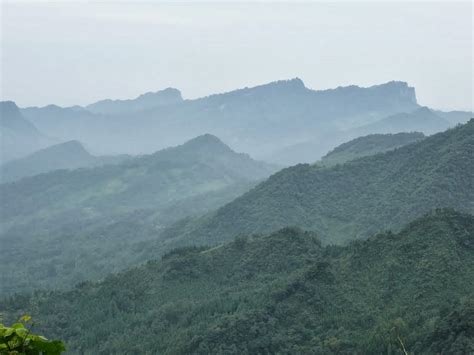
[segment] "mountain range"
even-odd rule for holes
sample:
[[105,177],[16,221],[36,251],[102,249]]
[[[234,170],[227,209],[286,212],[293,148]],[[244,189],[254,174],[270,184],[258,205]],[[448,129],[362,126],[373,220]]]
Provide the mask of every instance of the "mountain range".
[[55,105],[23,108],[20,112],[46,135],[55,138],[56,142],[76,140],[84,144],[93,155],[146,154],[174,145],[206,133],[214,134],[224,140],[234,149],[247,153],[256,158],[287,166],[305,162],[313,163],[338,145],[360,136],[375,133],[392,133],[416,131],[432,134],[466,121],[472,117],[472,113],[459,111],[448,112],[434,111],[419,106],[416,100],[415,89],[404,82],[391,82],[364,88],[355,85],[326,90],[313,90],[306,87],[300,78],[295,78],[196,99],[183,99],[179,90],[171,88],[141,95],[134,99],[122,100],[105,99],[85,106],[60,107]]
[[324,243],[342,243],[352,239],[367,237],[382,229],[398,229],[411,220],[420,216],[433,208],[450,207],[470,213],[474,211],[474,118],[468,123],[391,151],[350,161],[344,164],[331,167],[303,164],[281,170],[248,192],[217,210],[197,219],[181,222],[164,235],[177,245],[196,244],[212,244],[231,239],[240,234],[268,233],[286,226],[295,226],[316,231]]
[[388,133],[411,132],[418,131],[428,135],[445,130],[451,126],[451,123],[446,119],[438,115],[427,107],[421,107],[413,112],[405,113],[400,113],[386,117],[376,122],[360,127],[356,130],[357,134],[382,133]]
[[[193,139],[179,146],[166,149],[150,155],[130,158],[120,163],[68,171],[59,170],[0,185],[0,207],[2,218],[0,226],[0,267],[6,271],[0,276],[1,292],[11,292],[38,287],[52,287],[70,285],[87,278],[103,277],[109,272],[124,268],[140,258],[141,248],[135,253],[132,246],[156,237],[162,229],[180,218],[202,214],[223,205],[246,191],[278,169],[274,166],[253,160],[248,155],[236,153],[214,136],[207,134]],[[28,260],[20,266],[13,261],[19,258]],[[30,277],[19,276],[27,273]]]
[[42,133],[28,120],[24,117],[15,103],[11,101],[1,101],[0,106],[0,164],[8,161],[14,159],[24,156],[56,142]]
[[[18,182],[0,185],[3,231],[0,237],[7,246],[2,253],[2,267],[7,269],[13,259],[33,254],[25,264],[2,275],[2,282],[11,291],[50,286],[64,287],[81,280],[102,278],[107,272],[116,271],[155,258],[176,247],[194,245],[216,245],[242,234],[268,233],[287,226],[295,226],[316,232],[325,244],[342,244],[354,239],[365,238],[383,229],[397,229],[435,207],[450,207],[469,213],[473,213],[474,119],[466,124],[423,139],[421,134],[386,135],[376,136],[378,148],[382,151],[395,141],[409,143],[396,149],[334,165],[302,164],[279,171],[256,186],[259,179],[264,179],[279,168],[255,161],[243,154],[237,154],[212,135],[201,136],[181,146],[142,157],[132,158],[120,164],[72,171],[58,171],[23,179]],[[370,146],[372,136],[353,141],[348,146]],[[31,277],[19,282],[17,276],[25,268],[30,269]],[[345,145],[335,151],[347,150]]]
[[[391,82],[366,88],[351,86],[327,90],[311,90],[297,78],[190,100],[173,88],[143,94],[133,99],[103,100],[88,105],[65,107],[55,106],[19,108],[11,101],[1,102],[0,219],[0,314],[9,323],[28,313],[35,319],[35,329],[48,337],[63,338],[70,353],[134,353],[207,354],[211,353],[424,354],[474,354],[474,120],[471,112],[436,110],[418,105],[414,89],[403,82]],[[0,334],[0,351],[10,346]]]
[[[328,131],[334,131],[375,121],[394,113],[409,112],[418,108],[414,89],[401,82],[392,82],[367,88],[353,86],[319,91],[308,89],[300,79],[283,80],[251,88],[246,88],[192,100],[180,100],[181,94],[175,89],[169,89],[153,94],[144,95],[134,100],[106,100],[85,107],[60,108],[56,106],[48,106],[44,108],[27,108],[22,111],[37,127],[50,135],[66,140],[79,140],[91,149],[94,154],[114,154],[119,153],[140,154],[171,146],[204,133],[211,133],[221,138],[236,150],[246,152],[260,159],[267,157],[282,147],[321,137]],[[313,162],[329,149],[325,147],[320,156],[315,151]],[[145,98],[150,98],[150,102],[144,105]]]
[[86,106],[85,108],[92,113],[105,114],[122,114],[145,110],[152,109],[161,106],[179,103],[183,100],[179,90],[172,88],[168,88],[164,90],[156,92],[151,92],[141,95],[135,99],[127,100],[102,100]]

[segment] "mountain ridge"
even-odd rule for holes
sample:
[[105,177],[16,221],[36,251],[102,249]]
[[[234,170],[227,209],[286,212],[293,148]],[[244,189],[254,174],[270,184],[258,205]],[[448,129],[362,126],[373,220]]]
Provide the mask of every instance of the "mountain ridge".
[[[207,135],[177,147],[163,150],[154,154],[130,158],[120,163],[73,170],[60,170],[24,178],[18,181],[0,184],[0,208],[2,216],[0,223],[0,266],[5,272],[0,275],[1,292],[10,292],[45,287],[65,287],[88,278],[98,279],[112,271],[116,271],[143,261],[146,242],[156,240],[163,229],[183,217],[203,214],[224,204],[251,188],[261,180],[276,171],[277,167],[251,159],[248,155],[236,153],[216,137]],[[27,261],[18,266],[15,262],[20,256]],[[31,276],[18,278],[21,274]],[[55,258],[48,257],[53,253]]]
[[1,130],[0,157],[0,165],[8,161],[25,156],[48,145],[53,144],[54,140],[48,137],[42,132],[32,123],[23,116],[18,107],[13,101],[0,101],[0,126]]
[[[332,133],[401,112],[408,112],[418,107],[414,89],[404,82],[391,82],[366,88],[354,86],[327,90],[315,90],[306,88],[300,78],[269,83],[250,88],[244,88],[192,100],[186,99],[173,104],[157,106],[143,111],[123,112],[119,115],[90,113],[86,111],[66,109],[61,113],[52,114],[42,109],[24,109],[24,114],[42,130],[66,140],[76,139],[84,143],[96,155],[124,153],[133,154],[144,154],[175,145],[205,133],[210,133],[219,137],[228,143],[234,150],[245,152],[258,159],[263,159],[282,147],[308,140],[328,139]],[[336,144],[343,143],[330,141],[315,152],[314,162]]]
[[345,241],[344,236],[361,237],[367,236],[382,228],[395,228],[418,216],[428,209],[435,207],[451,207],[473,212],[474,188],[472,179],[474,162],[474,119],[468,123],[391,151],[362,158],[332,167],[323,167],[300,164],[280,171],[245,194],[214,212],[193,221],[189,221],[165,235],[180,245],[185,241],[202,244],[221,242],[240,234],[265,233],[290,225],[316,231],[325,242],[340,243]]
[[148,92],[140,95],[134,99],[119,99],[115,100],[109,99],[104,99],[88,105],[83,108],[95,114],[123,114],[136,111],[147,110],[160,106],[174,104],[181,102],[183,99],[179,90],[170,87],[165,89],[154,92]]

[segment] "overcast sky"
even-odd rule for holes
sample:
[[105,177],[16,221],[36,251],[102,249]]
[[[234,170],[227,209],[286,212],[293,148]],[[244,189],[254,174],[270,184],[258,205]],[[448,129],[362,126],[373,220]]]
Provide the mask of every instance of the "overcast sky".
[[472,5],[470,1],[458,3],[452,1],[441,3],[424,2],[370,3],[349,2],[323,3],[203,3],[171,4],[152,2],[111,2],[93,3],[64,1],[60,2],[2,2],[1,79],[2,99],[14,100],[21,106],[56,104],[62,105],[85,104],[104,98],[132,98],[148,91],[155,91],[171,86],[181,90],[185,98],[193,98],[282,79],[300,77],[310,89],[323,89],[352,84],[366,86],[400,79],[415,87],[419,103],[435,108],[452,109],[473,109],[473,88]]

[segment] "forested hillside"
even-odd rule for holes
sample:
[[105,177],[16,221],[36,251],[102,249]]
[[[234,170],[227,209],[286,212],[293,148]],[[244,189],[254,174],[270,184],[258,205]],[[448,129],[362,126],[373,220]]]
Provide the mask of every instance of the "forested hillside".
[[474,119],[466,124],[389,152],[363,158],[332,167],[324,167],[303,164],[284,169],[242,196],[214,212],[196,220],[181,223],[167,233],[170,241],[178,244],[212,244],[228,240],[240,234],[265,233],[287,226],[296,226],[316,231],[325,243],[340,243],[352,239],[366,237],[384,228],[398,229],[409,221],[436,207],[451,207],[472,213],[474,208]]
[[383,134],[373,134],[357,138],[342,144],[331,151],[322,158],[318,163],[326,166],[330,166],[344,163],[348,161],[367,156],[373,155],[395,149],[402,146],[419,141],[426,137],[420,132],[413,132],[411,133]]
[[[236,153],[214,136],[204,134],[180,146],[161,151],[151,155],[134,158],[120,164],[70,171],[62,170],[23,179],[19,181],[0,185],[1,232],[0,237],[0,268],[6,272],[0,274],[0,293],[29,289],[70,285],[80,280],[101,278],[109,272],[143,262],[141,241],[156,238],[159,231],[178,219],[191,215],[199,215],[219,207],[235,198],[275,171],[276,167],[250,159],[248,155]],[[24,260],[19,265],[16,260]]]
[[32,296],[17,296],[1,302],[1,311],[9,317],[28,311],[38,320],[38,330],[51,337],[60,337],[65,340],[67,348],[76,352],[112,354],[117,353],[246,353],[403,354],[402,349],[414,354],[468,354],[474,350],[474,217],[449,210],[436,210],[409,224],[398,233],[384,232],[363,241],[355,241],[344,247],[323,246],[314,234],[291,228],[286,228],[267,236],[240,237],[230,243],[211,248],[184,248],[169,253],[160,261],[152,261],[141,267],[110,277],[99,283],[81,283],[73,291],[36,293]]

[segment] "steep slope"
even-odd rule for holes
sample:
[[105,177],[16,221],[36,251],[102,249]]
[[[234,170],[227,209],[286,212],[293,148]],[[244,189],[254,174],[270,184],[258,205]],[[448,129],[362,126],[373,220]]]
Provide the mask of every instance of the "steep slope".
[[299,165],[282,170],[244,195],[210,214],[197,220],[183,223],[166,235],[176,243],[212,243],[221,242],[240,234],[265,233],[287,226],[296,226],[316,231],[325,242],[340,243],[351,239],[365,237],[384,228],[398,228],[432,208],[441,207],[450,207],[474,213],[474,119],[466,124],[392,151],[360,159],[333,167],[322,167],[306,165]]
[[419,141],[425,138],[424,134],[417,132],[410,133],[384,134],[374,134],[357,138],[340,145],[324,156],[318,164],[321,164],[325,166],[330,166],[344,163],[348,161],[367,156],[373,155],[395,149],[411,143]]
[[174,104],[181,102],[183,100],[179,90],[172,88],[168,88],[157,92],[151,92],[141,95],[135,99],[127,100],[102,100],[84,107],[90,112],[102,114],[121,114],[150,109],[160,106]]
[[[88,278],[98,279],[108,273],[143,261],[143,241],[156,239],[161,230],[179,218],[206,213],[232,200],[275,171],[275,167],[252,160],[248,155],[236,153],[214,136],[203,135],[180,146],[163,150],[152,155],[133,158],[119,164],[70,171],[60,170],[0,185],[0,209],[2,218],[0,222],[0,268],[5,271],[0,277],[3,292],[44,287],[63,287]],[[14,261],[20,259],[25,260],[19,265]]]
[[8,162],[0,167],[0,182],[10,182],[25,177],[60,169],[75,169],[85,167],[97,166],[106,163],[118,162],[127,158],[123,156],[98,158],[88,153],[79,141],[70,141],[48,147],[33,153],[25,157]]
[[369,134],[372,133],[387,133],[410,132],[418,131],[428,135],[445,130],[451,126],[454,126],[450,122],[434,113],[434,112],[426,107],[422,107],[410,113],[401,113],[390,116],[371,124],[362,127],[356,130],[356,132]]
[[[42,130],[65,140],[80,140],[95,154],[114,154],[119,153],[140,154],[147,153],[171,146],[205,133],[212,133],[227,142],[233,148],[261,159],[268,156],[286,146],[330,136],[327,134],[369,123],[395,113],[410,112],[418,107],[414,90],[405,83],[393,82],[367,88],[352,86],[320,91],[308,89],[300,79],[283,80],[251,88],[246,88],[193,100],[185,100],[173,104],[157,106],[146,110],[115,114],[107,113],[95,114],[86,110],[56,109],[57,116],[52,125],[52,111],[45,108],[23,110],[24,114]],[[313,161],[319,158],[330,149],[344,141],[337,141],[334,145],[324,146]]]
[[411,354],[468,354],[474,350],[474,217],[447,210],[437,210],[411,223],[398,234],[388,232],[342,247],[323,247],[313,234],[294,229],[284,229],[268,236],[241,237],[230,243],[212,249],[198,248],[178,249],[157,261],[108,278],[101,283],[83,283],[70,292],[37,293],[31,297],[16,297],[3,302],[0,311],[13,319],[19,314],[31,312],[38,323],[38,330],[50,337],[64,339],[69,350],[87,353],[184,353],[188,354],[233,353],[401,354],[402,346]]
[[0,131],[1,135],[0,158],[0,164],[7,162],[7,161],[21,157],[46,146],[52,144],[53,140],[46,137],[30,122],[22,116],[19,109],[13,101],[2,101],[0,104]]

